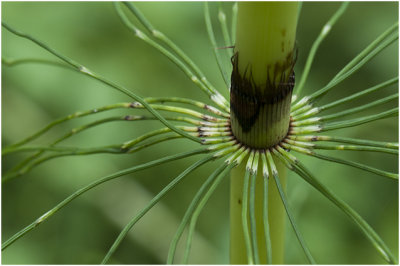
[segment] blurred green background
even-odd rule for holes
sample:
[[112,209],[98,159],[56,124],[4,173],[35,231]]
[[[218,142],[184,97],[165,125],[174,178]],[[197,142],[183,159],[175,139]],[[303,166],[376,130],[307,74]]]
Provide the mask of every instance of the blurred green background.
[[[2,2],[2,20],[44,41],[52,47],[93,70],[143,96],[178,96],[210,102],[177,67],[156,51],[138,39],[121,23],[111,3],[45,2]],[[98,264],[122,228],[137,211],[196,158],[188,158],[117,179],[93,190],[74,201],[46,222],[2,252],[2,264]],[[131,101],[126,96],[80,74],[60,68],[34,64],[2,68],[2,147],[16,142],[40,129],[49,122],[79,110],[86,110],[113,103]],[[185,140],[175,140],[131,155],[100,155],[60,158],[44,164],[25,175],[2,186],[2,242],[46,212],[70,194],[90,182],[108,174],[173,153],[192,149],[198,145]],[[321,263],[378,264],[383,262],[370,244],[351,221],[326,199],[295,175],[289,174],[287,193],[301,230],[317,262]],[[344,166],[308,158],[301,158],[320,180],[358,211],[382,237],[397,256],[398,252],[398,186],[397,182]],[[352,58],[398,19],[398,2],[357,2],[352,4],[323,43],[316,57],[304,93],[312,92],[323,86]],[[199,186],[215,167],[215,163],[198,170],[171,192],[137,224],[109,262],[116,264],[129,263],[165,263],[170,241],[187,207]],[[200,67],[212,83],[227,95],[213,55],[204,24],[202,3],[142,2],[136,4],[153,24],[178,44]],[[229,226],[228,214],[229,182],[225,178],[200,217],[193,245],[190,263],[228,263],[229,244],[228,240]],[[322,102],[328,102],[362,90],[398,75],[398,42],[380,54],[353,76],[335,88]],[[62,145],[90,147],[121,143],[161,126],[156,122],[113,122],[91,129],[65,141]],[[339,3],[309,3],[304,4],[299,21],[297,43],[299,52],[296,72],[299,80],[308,51],[323,25],[338,7]],[[398,141],[398,118],[392,118],[349,129],[330,132],[326,134],[386,141]],[[45,51],[28,41],[12,35],[2,29],[2,56],[8,58],[54,58]],[[398,171],[397,156],[361,152],[340,151],[326,153],[394,172]],[[57,127],[34,143],[39,145],[48,143],[77,126],[106,116],[145,113],[137,110],[118,110],[86,118],[78,119]],[[286,263],[307,263],[291,228],[287,223]],[[16,154],[2,159],[3,174],[28,154]],[[360,99],[360,104],[392,94],[398,88],[390,88]],[[220,46],[224,46],[217,18],[217,3],[211,3],[212,15]],[[394,107],[395,102],[364,112],[369,114]],[[226,1],[223,6],[227,12],[229,22],[232,3]],[[355,105],[350,104],[331,111],[335,112]]]

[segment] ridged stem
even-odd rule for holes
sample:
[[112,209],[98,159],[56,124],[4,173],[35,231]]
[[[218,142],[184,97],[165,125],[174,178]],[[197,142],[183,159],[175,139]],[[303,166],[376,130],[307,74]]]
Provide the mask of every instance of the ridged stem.
[[270,147],[278,143],[287,135],[290,119],[289,113],[292,92],[295,80],[293,68],[295,61],[295,36],[297,21],[297,12],[298,4],[294,2],[250,2],[239,3],[235,49],[235,55],[232,60],[233,64],[233,70],[231,78],[231,121],[233,133],[239,141],[250,147],[261,149]]
[[[298,2],[238,2],[238,11],[235,50],[235,54],[232,59],[233,69],[231,80],[231,128],[236,140],[248,147],[259,150],[267,149],[277,144],[286,137],[289,127],[291,98],[295,80],[293,69],[296,57],[295,44],[295,38],[298,10]],[[259,169],[256,179],[255,200],[256,234],[257,242],[253,242],[253,246],[257,243],[260,264],[271,262],[275,264],[283,264],[284,228],[284,210],[273,179],[268,180],[269,184],[268,189],[268,214],[272,253],[267,255],[266,242],[266,236],[263,218],[263,209],[264,187],[262,171]],[[245,242],[242,209],[244,200],[243,195],[244,179],[247,170],[243,164],[231,171],[230,226],[231,241],[230,246],[230,264],[243,264],[252,263],[252,255],[246,256],[249,244]],[[282,185],[284,189],[286,177],[285,167],[279,163],[277,167]]]

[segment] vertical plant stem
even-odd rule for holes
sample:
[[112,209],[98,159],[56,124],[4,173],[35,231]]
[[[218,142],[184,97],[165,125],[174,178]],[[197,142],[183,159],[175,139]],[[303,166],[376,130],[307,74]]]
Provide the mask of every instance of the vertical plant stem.
[[294,86],[294,73],[293,69],[295,61],[294,48],[297,19],[297,2],[287,2],[283,3],[275,2],[240,2],[238,8],[237,37],[235,45],[235,55],[233,59],[233,70],[231,80],[230,100],[231,104],[231,124],[233,133],[239,141],[253,148],[265,149],[277,144],[287,135],[290,119],[290,107],[292,91]]
[[[233,134],[238,141],[251,149],[262,150],[268,149],[279,143],[287,135],[290,118],[290,107],[292,92],[294,85],[295,39],[298,11],[298,2],[239,2],[236,33],[235,52],[233,59],[233,70],[231,80],[231,126]],[[244,234],[246,227],[254,223],[247,223],[242,208],[247,208],[248,199],[243,198],[244,193],[246,170],[243,164],[231,171],[230,224],[231,241],[230,246],[230,264],[245,264],[254,262],[249,259],[256,253],[253,247],[257,246],[259,257],[255,261],[265,264],[272,261],[273,264],[283,264],[284,230],[284,210],[275,184],[268,185],[268,217],[269,221],[272,254],[267,254],[265,230],[263,218],[264,188],[263,174],[261,170],[257,171],[254,203],[256,231],[256,240],[253,239],[251,250],[247,251],[249,246]],[[277,168],[283,189],[285,187],[286,173],[284,165],[278,163]],[[271,179],[267,182],[275,182]]]

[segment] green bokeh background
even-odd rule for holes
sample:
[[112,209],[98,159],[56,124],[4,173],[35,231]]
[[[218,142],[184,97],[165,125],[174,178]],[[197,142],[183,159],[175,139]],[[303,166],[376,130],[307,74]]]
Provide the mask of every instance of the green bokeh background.
[[[58,51],[142,96],[178,96],[210,102],[178,68],[159,53],[138,39],[121,23],[111,3],[45,2],[2,2],[2,20],[17,28],[42,40]],[[137,211],[196,158],[188,158],[114,180],[91,191],[74,201],[46,222],[2,252],[2,264],[98,264],[122,228]],[[124,95],[78,73],[55,67],[33,64],[27,64],[10,68],[2,66],[2,146],[7,146],[35,132],[51,121],[77,111],[130,100]],[[2,186],[2,242],[46,212],[70,194],[90,182],[110,173],[173,153],[192,149],[198,146],[186,140],[175,140],[131,155],[97,155],[81,157],[67,157],[54,160],[40,166],[29,173]],[[370,244],[351,221],[326,199],[295,175],[289,174],[287,193],[300,228],[318,263],[378,264],[383,262]],[[302,157],[304,162],[320,180],[358,211],[382,237],[398,257],[398,182],[344,166]],[[352,58],[398,19],[398,4],[394,2],[358,2],[352,4],[323,43],[316,57],[304,93],[312,92],[323,86]],[[200,185],[217,165],[213,163],[196,171],[170,193],[137,224],[112,258],[111,263],[164,263],[171,239],[187,207]],[[200,67],[212,83],[227,95],[213,55],[204,24],[202,2],[153,2],[136,4],[153,24],[178,44]],[[228,263],[229,203],[229,183],[227,178],[218,189],[200,217],[193,245],[190,263]],[[365,89],[398,75],[398,41],[380,54],[353,76],[338,86],[320,102],[325,103]],[[94,128],[65,141],[63,145],[90,147],[120,143],[162,126],[157,122],[114,122]],[[304,3],[298,26],[298,58],[296,73],[300,77],[308,51],[323,25],[338,7],[339,3],[311,3]],[[390,118],[353,128],[327,133],[333,135],[386,141],[398,141],[398,118]],[[54,58],[45,51],[28,41],[12,35],[2,29],[2,56],[8,58]],[[397,156],[364,152],[339,151],[326,153],[398,173]],[[287,222],[286,263],[306,263],[305,257]],[[94,116],[75,120],[57,127],[34,143],[39,145],[48,143],[72,128],[94,120]],[[25,157],[22,153],[2,158],[2,173]],[[362,104],[392,94],[398,88],[390,88],[360,99],[358,103]],[[220,46],[224,46],[217,18],[217,3],[211,3],[212,15]],[[145,112],[134,110],[119,110],[95,115],[98,119],[117,114],[140,114]],[[363,112],[369,114],[394,107],[398,103],[391,103]],[[227,2],[222,4],[228,14],[229,22],[231,3]],[[355,105],[350,104],[331,111],[335,112]]]

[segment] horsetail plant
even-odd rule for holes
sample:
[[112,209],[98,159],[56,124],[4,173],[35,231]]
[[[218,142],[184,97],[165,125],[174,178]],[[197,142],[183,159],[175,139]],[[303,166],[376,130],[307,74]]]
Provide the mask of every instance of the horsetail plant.
[[[53,121],[35,133],[2,149],[3,160],[23,152],[34,153],[2,172],[3,193],[13,183],[23,179],[25,175],[43,163],[59,157],[100,154],[132,154],[152,146],[178,139],[193,141],[193,149],[156,158],[104,176],[84,185],[2,243],[3,257],[17,240],[22,239],[80,196],[106,182],[163,164],[194,156],[201,156],[160,190],[140,211],[134,214],[111,243],[100,261],[104,264],[110,262],[136,224],[189,175],[205,165],[218,165],[196,191],[179,224],[164,258],[167,263],[190,263],[192,246],[196,241],[196,226],[203,209],[220,184],[230,175],[230,264],[284,264],[285,247],[296,243],[285,243],[285,216],[288,221],[307,262],[311,264],[319,263],[319,258],[307,244],[307,234],[303,235],[297,219],[298,214],[292,205],[291,196],[286,188],[287,174],[294,173],[346,214],[384,261],[391,264],[397,264],[397,254],[393,254],[379,235],[365,219],[322,182],[320,174],[314,175],[303,162],[310,158],[347,165],[389,179],[385,181],[397,186],[398,174],[365,164],[325,154],[323,150],[344,150],[398,155],[398,143],[329,135],[327,131],[350,128],[386,118],[398,116],[398,107],[366,115],[359,114],[398,99],[397,93],[338,112],[325,114],[326,110],[353,102],[384,88],[398,86],[398,76],[342,98],[319,104],[320,99],[359,70],[398,39],[398,22],[393,24],[350,61],[329,81],[319,89],[313,89],[311,94],[304,96],[303,92],[316,54],[320,46],[349,6],[347,2],[343,3],[327,21],[311,48],[303,69],[295,72],[295,64],[299,54],[305,53],[296,39],[301,2],[242,2],[230,4],[232,11],[230,26],[225,11],[227,5],[219,4],[218,15],[223,44],[215,33],[209,4],[204,2],[204,15],[207,31],[224,85],[215,87],[193,60],[174,42],[154,26],[134,4],[114,2],[115,11],[122,22],[133,35],[163,55],[180,69],[212,102],[207,104],[200,100],[171,96],[149,97],[145,98],[70,58],[34,36],[25,33],[2,20],[2,28],[12,34],[35,44],[60,60],[56,61],[39,58],[8,58],[3,55],[2,62],[4,68],[27,64],[42,64],[71,70],[88,77],[127,96],[130,101],[107,105],[73,113]],[[63,146],[58,144],[86,131],[109,122],[123,121],[134,122],[151,120],[161,122],[163,126],[121,143],[93,147]],[[44,145],[29,145],[55,127],[78,118],[89,118],[104,112],[103,118],[80,125]],[[124,110],[125,115],[109,116],[105,114],[118,109]],[[186,240],[183,247],[179,245],[186,229]],[[143,114],[130,114],[140,110],[147,111]],[[3,205],[9,201],[3,197]]]

